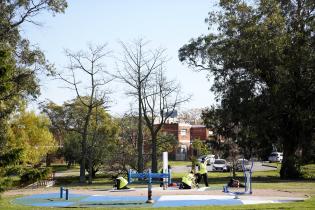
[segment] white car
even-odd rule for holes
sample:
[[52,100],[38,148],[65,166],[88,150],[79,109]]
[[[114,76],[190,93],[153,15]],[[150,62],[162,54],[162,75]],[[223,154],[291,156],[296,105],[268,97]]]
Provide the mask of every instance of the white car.
[[199,163],[200,162],[202,161],[203,158],[206,162],[208,166],[209,165],[210,165],[214,163],[215,161],[215,155],[204,155],[202,156],[197,159]]
[[268,161],[271,162],[282,162],[283,158],[283,153],[279,152],[272,152],[268,158]]
[[213,171],[228,171],[229,169],[228,165],[227,164],[226,160],[222,159],[216,159],[213,164]]

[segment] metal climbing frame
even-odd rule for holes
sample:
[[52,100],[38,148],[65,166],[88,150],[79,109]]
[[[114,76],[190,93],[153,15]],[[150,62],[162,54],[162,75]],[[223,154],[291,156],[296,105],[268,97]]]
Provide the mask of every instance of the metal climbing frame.
[[133,173],[131,169],[130,169],[128,173],[128,184],[132,183],[133,182],[133,178],[143,179],[147,179],[146,180],[148,184],[148,198],[147,203],[152,203],[154,202],[152,198],[152,179],[156,178],[163,179],[167,179],[167,183],[170,184],[171,182],[171,170],[168,170],[168,173],[151,173],[151,170],[150,170],[146,173]]
[[242,167],[244,174],[245,191],[243,192],[237,192],[229,191],[228,185],[223,186],[223,191],[224,193],[228,193],[235,196],[235,200],[236,198],[237,200],[239,195],[248,194],[252,194],[252,173],[253,165],[254,163],[252,159],[251,163],[250,168],[246,168],[245,165],[245,160],[243,159],[242,163]]

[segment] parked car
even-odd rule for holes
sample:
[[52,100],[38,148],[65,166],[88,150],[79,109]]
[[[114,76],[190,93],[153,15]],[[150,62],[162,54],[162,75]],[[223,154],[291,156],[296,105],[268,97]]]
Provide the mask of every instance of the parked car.
[[203,158],[207,163],[207,165],[210,165],[214,163],[215,161],[215,155],[210,155],[212,154],[208,155],[205,155],[201,156],[197,159],[199,163],[200,162],[202,161]]
[[226,160],[222,159],[216,159],[213,164],[213,171],[229,171],[229,167]]
[[283,158],[283,153],[279,152],[272,152],[268,158],[268,161],[271,162],[282,162]]

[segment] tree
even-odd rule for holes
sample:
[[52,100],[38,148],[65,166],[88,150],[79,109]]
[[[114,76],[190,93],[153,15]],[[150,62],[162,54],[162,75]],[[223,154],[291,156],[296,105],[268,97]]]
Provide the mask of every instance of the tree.
[[[80,51],[76,53],[71,52],[67,49],[66,54],[69,60],[69,66],[66,68],[70,71],[70,76],[66,76],[61,74],[62,73],[57,73],[57,76],[68,84],[70,89],[74,90],[77,96],[78,101],[83,105],[82,110],[85,116],[82,122],[82,127],[79,128],[82,130],[75,130],[81,134],[81,152],[80,175],[80,182],[85,184],[85,171],[87,155],[87,143],[89,136],[89,126],[90,126],[93,109],[100,110],[97,108],[103,107],[108,101],[108,91],[100,89],[111,81],[111,79],[105,79],[105,75],[106,73],[104,64],[102,63],[104,58],[108,55],[109,51],[106,51],[106,45],[102,45],[94,47],[90,44],[87,52]],[[89,79],[88,84],[86,84],[78,79],[80,74],[85,75],[81,79],[86,77]],[[93,174],[91,170],[89,174]],[[92,181],[90,177],[89,182]],[[76,121],[76,118],[72,119]]]
[[42,115],[37,115],[33,112],[27,112],[23,111],[17,115],[11,120],[10,125],[9,133],[10,139],[8,145],[9,150],[16,149],[22,149],[22,158],[19,160],[28,164],[35,165],[39,163],[42,159],[46,157],[46,154],[57,150],[56,142],[49,130],[50,122],[48,118]]
[[193,109],[188,109],[180,112],[177,118],[181,121],[185,122],[186,123],[190,123],[188,124],[195,125],[202,124],[201,113],[202,115],[202,109],[200,108],[195,108]]
[[[20,106],[21,102],[31,97],[34,98],[39,94],[39,88],[38,81],[36,77],[37,73],[43,70],[52,70],[52,65],[48,64],[43,53],[38,48],[30,47],[30,42],[21,36],[20,31],[21,25],[26,22],[34,24],[33,18],[42,12],[47,11],[54,13],[63,13],[67,5],[66,0],[28,0],[22,1],[14,0],[0,1],[0,86],[0,141],[1,155],[5,156],[11,154],[10,151],[5,151],[5,146],[8,139],[7,131],[8,127],[8,118],[13,111]],[[3,165],[0,166],[0,172],[2,169]],[[0,183],[1,188],[2,183]]]
[[66,0],[34,0],[36,1],[27,0],[23,1],[11,0],[0,2],[0,83],[0,121],[5,121],[5,118],[18,106],[21,99],[25,99],[29,96],[36,97],[39,93],[39,89],[38,82],[35,74],[42,70],[52,70],[52,66],[47,61],[43,53],[37,48],[31,48],[28,40],[21,37],[20,32],[20,26],[26,22],[36,24],[33,20],[34,17],[44,11],[48,11],[54,14],[59,13],[63,13],[67,5]]
[[[88,108],[82,102],[88,103],[90,97],[81,97],[81,99],[77,98],[70,101],[66,102],[61,106],[56,105],[51,102],[42,107],[44,113],[45,113],[50,117],[52,122],[58,124],[52,126],[58,134],[63,134],[59,137],[64,146],[61,151],[67,161],[69,166],[75,162],[82,162],[82,134],[85,124],[86,115]],[[106,111],[104,107],[94,107],[91,112],[91,114],[87,132],[85,168],[89,175],[89,183],[92,183],[92,179],[95,178],[96,173],[105,164],[109,164],[105,161],[108,160],[113,146],[118,138],[118,126],[116,123]]]
[[151,146],[152,156],[151,154],[152,163],[151,167],[153,172],[157,172],[158,162],[157,158],[158,142],[158,136],[159,132],[165,124],[167,120],[179,106],[188,101],[189,97],[184,98],[181,94],[180,86],[176,82],[172,80],[168,81],[164,74],[163,66],[161,66],[159,70],[155,73],[153,78],[148,77],[147,81],[143,84],[142,94],[143,100],[142,98],[141,104],[145,121],[148,128],[150,132],[151,140]]
[[[256,139],[263,139],[264,135],[277,137],[283,145],[284,156],[280,174],[282,178],[295,178],[300,176],[300,164],[301,156],[305,150],[302,145],[306,145],[311,142],[314,131],[315,116],[314,107],[315,100],[314,65],[315,54],[314,49],[314,14],[315,2],[308,0],[291,0],[287,1],[267,0],[261,0],[253,4],[238,0],[234,1],[221,1],[220,2],[221,11],[210,12],[207,21],[210,27],[217,27],[217,32],[197,38],[181,48],[179,52],[180,60],[199,69],[207,69],[214,77],[215,82],[213,88],[221,102],[229,108],[229,112],[239,116],[231,119],[233,123],[238,123],[240,130],[249,126],[255,127]],[[263,125],[268,125],[269,131]]]
[[195,139],[192,144],[192,148],[197,154],[198,155],[205,155],[209,154],[210,150],[209,146],[206,144],[207,143],[199,139]]
[[143,115],[142,111],[144,85],[147,81],[149,77],[153,75],[161,66],[165,62],[164,49],[147,50],[146,48],[148,43],[143,40],[144,39],[140,39],[130,44],[128,44],[121,42],[121,45],[123,49],[123,55],[120,61],[121,64],[118,68],[118,73],[114,76],[122,81],[132,89],[126,94],[133,96],[138,100],[138,108],[137,106],[138,114],[138,130],[137,139],[138,171],[142,172],[144,168],[143,149]]

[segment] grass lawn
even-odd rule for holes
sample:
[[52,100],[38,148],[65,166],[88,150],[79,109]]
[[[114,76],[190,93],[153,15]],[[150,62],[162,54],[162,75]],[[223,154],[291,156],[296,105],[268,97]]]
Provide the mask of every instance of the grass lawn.
[[168,162],[171,167],[176,166],[191,166],[192,164],[192,162],[190,161],[168,161]]

